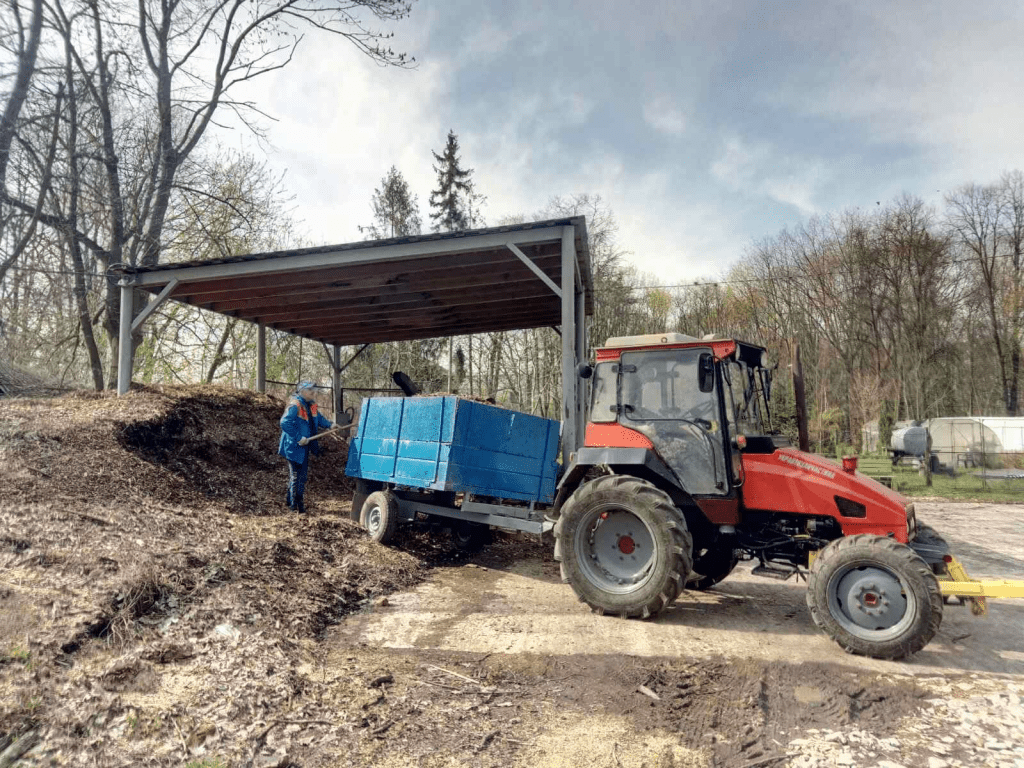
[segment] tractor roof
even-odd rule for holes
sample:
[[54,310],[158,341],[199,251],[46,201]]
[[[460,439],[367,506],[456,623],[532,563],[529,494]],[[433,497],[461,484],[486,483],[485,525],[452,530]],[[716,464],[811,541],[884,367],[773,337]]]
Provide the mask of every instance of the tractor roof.
[[661,348],[676,349],[694,347],[711,347],[717,359],[725,359],[738,352],[738,358],[750,366],[767,366],[763,354],[765,350],[759,346],[736,340],[718,337],[713,334],[701,338],[679,333],[664,333],[630,336],[610,337],[604,346],[597,350],[597,361],[617,359],[622,351],[653,350]]

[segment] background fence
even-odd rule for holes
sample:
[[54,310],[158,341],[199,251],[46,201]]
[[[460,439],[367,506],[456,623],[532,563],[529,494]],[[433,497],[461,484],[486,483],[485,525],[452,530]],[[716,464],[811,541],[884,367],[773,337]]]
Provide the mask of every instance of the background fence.
[[938,471],[932,473],[930,487],[921,460],[904,457],[895,466],[887,453],[860,456],[858,469],[864,474],[884,482],[900,493],[913,496],[932,496],[955,499],[979,499],[987,501],[1024,501],[1024,453],[1018,452],[991,452],[975,453],[952,463],[942,463]]

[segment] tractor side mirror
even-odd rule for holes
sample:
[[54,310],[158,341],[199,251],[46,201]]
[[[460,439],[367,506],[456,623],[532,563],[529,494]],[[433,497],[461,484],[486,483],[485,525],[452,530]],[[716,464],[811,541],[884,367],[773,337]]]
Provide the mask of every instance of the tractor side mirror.
[[698,363],[698,387],[701,392],[712,392],[714,388],[714,360],[712,355],[708,353],[704,353],[700,355]]
[[588,379],[592,377],[593,373],[593,367],[585,363],[581,363],[578,367],[577,371],[580,378],[584,379]]

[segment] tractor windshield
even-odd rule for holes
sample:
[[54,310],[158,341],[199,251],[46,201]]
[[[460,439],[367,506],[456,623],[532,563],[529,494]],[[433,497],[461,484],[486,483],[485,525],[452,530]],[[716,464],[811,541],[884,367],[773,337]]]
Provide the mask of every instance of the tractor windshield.
[[731,434],[757,435],[770,434],[771,428],[769,404],[770,386],[770,372],[761,367],[752,367],[741,361],[731,360],[724,365],[722,370],[731,405]]

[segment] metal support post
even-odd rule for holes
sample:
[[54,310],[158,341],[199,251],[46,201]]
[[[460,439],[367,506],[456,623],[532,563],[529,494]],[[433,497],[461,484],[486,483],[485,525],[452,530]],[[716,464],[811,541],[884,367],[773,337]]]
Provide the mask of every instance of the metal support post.
[[341,376],[341,348],[337,345],[333,345],[332,378],[332,389],[333,403],[334,421],[339,423],[342,413],[343,408],[342,401]]
[[562,309],[561,318],[563,407],[562,408],[562,440],[561,453],[563,468],[568,468],[571,456],[577,450],[577,405],[578,381],[576,351],[576,302],[575,277],[576,265],[575,242],[575,227],[567,226],[562,229],[562,248],[561,279]]
[[265,394],[267,385],[266,372],[266,326],[262,324],[258,324],[257,329],[257,364],[256,383],[257,391]]
[[131,283],[123,279],[120,284],[121,294],[118,358],[118,395],[124,395],[129,391],[132,375],[132,324],[134,289]]
[[[578,281],[580,286],[576,298],[576,355],[577,365],[588,360],[589,352],[587,344],[587,330],[585,310],[586,304],[586,296],[582,281]],[[577,448],[585,442],[586,411],[589,400],[588,394],[590,382],[576,375],[577,390],[577,406],[576,410],[578,443]]]

